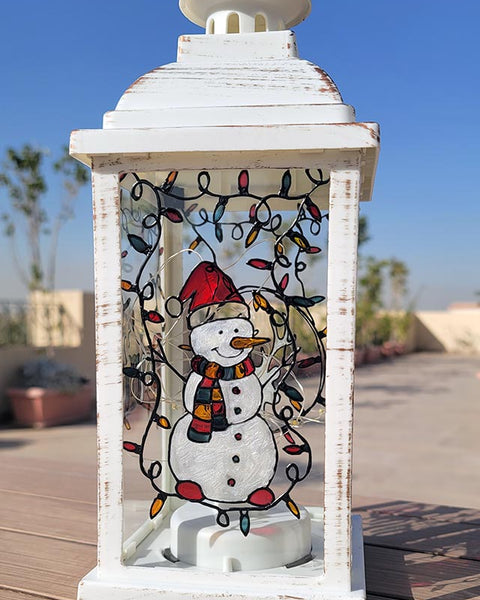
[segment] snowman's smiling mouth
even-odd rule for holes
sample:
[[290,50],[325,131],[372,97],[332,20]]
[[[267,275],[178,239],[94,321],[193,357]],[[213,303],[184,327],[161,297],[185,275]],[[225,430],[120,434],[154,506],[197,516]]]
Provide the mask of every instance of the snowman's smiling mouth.
[[220,353],[218,347],[211,349],[216,352],[217,352],[217,354],[223,358],[230,359],[239,357],[243,352],[243,350],[241,350],[231,355],[227,355]]

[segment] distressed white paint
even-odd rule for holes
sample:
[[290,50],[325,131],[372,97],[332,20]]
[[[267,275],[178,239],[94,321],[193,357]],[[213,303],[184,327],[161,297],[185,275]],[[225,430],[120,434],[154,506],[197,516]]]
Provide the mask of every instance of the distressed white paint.
[[87,165],[91,156],[130,156],[134,159],[136,155],[155,154],[168,154],[170,160],[175,160],[176,155],[195,152],[224,153],[232,153],[238,157],[238,152],[256,152],[260,157],[263,152],[317,152],[327,150],[349,150],[372,149],[376,151],[378,147],[378,127],[374,124],[353,123],[355,124],[306,124],[256,125],[236,127],[228,126],[142,129],[124,130],[81,130],[72,133],[71,146],[72,153],[80,158],[85,155]]
[[[324,105],[332,114],[338,108],[337,123],[354,121],[353,108],[343,104],[340,93],[331,78],[319,67],[298,57],[295,35],[291,32],[275,32],[261,35],[249,34],[237,36],[183,36],[179,41],[177,62],[157,68],[141,77],[125,91],[113,112],[109,113],[104,123],[105,127],[116,128],[123,122],[128,127],[128,113],[148,111],[183,110],[183,114],[189,114],[187,109],[211,109],[239,107],[292,107],[292,115],[296,105],[317,107],[317,115],[313,122],[322,122],[321,112]],[[167,118],[162,123],[154,126],[171,126]],[[142,127],[153,127],[148,121]]]
[[[70,147],[72,155],[88,165],[95,156],[105,166],[124,168],[128,165],[139,170],[197,169],[266,168],[301,168],[340,164],[344,160],[343,155],[353,150],[361,150],[364,167],[362,171],[362,201],[370,201],[378,156],[379,138],[379,127],[373,123],[353,123],[347,124],[305,125],[192,127],[178,128],[119,130],[85,130],[72,132]],[[319,162],[319,153],[324,154]]]
[[350,526],[353,404],[355,330],[355,310],[360,182],[360,169],[355,165],[351,168],[331,171],[330,195],[327,309],[327,349],[325,446],[325,568],[327,585],[349,591],[351,566],[351,535]]
[[107,575],[119,568],[121,559],[123,528],[122,491],[122,442],[123,420],[122,329],[120,232],[118,175],[96,169],[94,164],[92,176],[95,262],[96,339],[97,357],[97,433],[98,455],[98,566],[100,574]]
[[339,123],[348,122],[354,117],[354,112],[351,106],[343,104],[319,105],[308,105],[295,104],[287,106],[254,106],[210,107],[200,107],[196,109],[186,108],[164,108],[155,110],[149,109],[141,111],[128,110],[124,111],[114,111],[104,114],[104,128],[109,129],[155,129],[165,127],[212,127],[223,126],[227,127],[280,125],[288,121],[290,125]]
[[[99,513],[99,567],[79,585],[80,600],[200,599],[275,600],[289,596],[311,600],[362,598],[364,594],[361,538],[358,522],[351,532],[351,451],[356,250],[358,227],[358,201],[371,198],[379,144],[378,125],[370,123],[355,123],[353,109],[343,103],[335,84],[320,68],[298,58],[295,36],[289,31],[211,36],[185,36],[180,39],[178,62],[155,70],[138,80],[122,97],[115,111],[106,114],[103,130],[73,132],[70,153],[94,169],[95,240],[96,262],[100,482]],[[221,573],[185,568],[178,570],[162,559],[156,568],[135,567],[135,553],[130,557],[128,566],[122,564],[122,395],[119,202],[117,173],[127,171],[287,168],[320,168],[331,171],[329,245],[326,452],[325,479],[325,513],[315,521],[325,527],[325,574],[317,566],[300,577],[295,569],[280,573],[259,572]],[[236,0],[235,6],[258,10],[268,15],[267,7],[294,11],[310,3],[306,0]],[[206,21],[218,11],[229,10],[231,4],[185,0],[184,6],[202,9],[208,4],[205,14],[195,16]],[[179,288],[175,273],[171,275],[167,269],[162,276],[164,285]],[[146,527],[131,542],[127,552],[132,553],[150,527]],[[165,240],[166,256],[176,248],[174,240]],[[167,380],[167,393],[178,393]],[[289,22],[285,12],[277,17]],[[240,26],[251,29],[251,21]]]
[[[223,35],[212,37],[201,35],[187,35],[179,37],[177,52],[177,62],[155,69],[135,82],[129,90],[137,90],[137,84],[143,81],[146,86],[158,86],[158,77],[165,79],[162,70],[169,71],[177,80],[188,76],[192,81],[193,67],[201,68],[197,74],[197,80],[216,64],[220,80],[216,83],[201,81],[208,90],[210,85],[222,86],[222,77],[230,78],[233,66],[243,65],[245,73],[238,73],[233,83],[233,91],[223,90],[229,98],[238,93],[242,81],[257,82],[264,94],[269,92],[269,86],[261,82],[260,73],[254,73],[253,66],[255,65],[262,71],[266,69],[266,77],[270,83],[277,81],[276,88],[286,88],[280,85],[281,73],[277,72],[279,66],[286,68],[286,78],[295,86],[302,103],[306,103],[303,97],[306,92],[303,82],[309,80],[316,85],[314,90],[321,87],[330,87],[330,96],[326,95],[328,90],[322,90],[322,98],[326,100],[329,97],[335,102],[341,101],[340,95],[332,81],[326,73],[308,61],[299,59],[298,50],[295,33],[291,31],[272,32],[259,36],[255,34],[243,34],[239,36]],[[290,74],[290,69],[298,70],[302,74],[297,82]],[[175,105],[175,98],[165,98],[160,102]],[[135,102],[123,96],[119,102]],[[190,99],[190,102],[202,103],[197,99]],[[224,105],[228,106],[227,100],[220,100]],[[289,91],[282,89],[282,94]],[[116,109],[122,109],[120,104]]]

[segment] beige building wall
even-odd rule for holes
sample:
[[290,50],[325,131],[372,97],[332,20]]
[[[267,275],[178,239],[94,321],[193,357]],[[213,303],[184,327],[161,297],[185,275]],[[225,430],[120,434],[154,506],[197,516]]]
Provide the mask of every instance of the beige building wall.
[[78,372],[95,384],[96,366],[95,341],[95,312],[94,293],[79,292],[82,296],[82,301],[77,305],[81,311],[81,342],[79,346],[75,347],[60,347],[56,349],[56,355],[58,359],[77,368]]
[[414,346],[416,351],[439,351],[473,355],[480,355],[480,307],[455,309],[455,308],[445,311],[420,311],[415,313],[414,326]]
[[95,377],[95,352],[94,293],[77,290],[59,290],[51,293],[37,292],[32,293],[30,297],[28,338],[31,346],[40,349],[49,347],[54,349],[55,358],[59,361],[75,366],[81,374],[93,381]]
[[33,310],[41,314],[42,309],[47,304],[51,307],[53,316],[53,329],[48,332],[48,324],[41,320],[33,320],[29,335],[31,345],[38,348],[49,346],[54,348],[55,358],[60,362],[70,364],[78,369],[81,374],[91,380],[95,380],[96,361],[95,356],[95,316],[94,293],[77,290],[62,290],[49,294],[40,294],[40,298],[32,297]]
[[86,294],[78,290],[60,290],[52,292],[35,291],[30,294],[28,313],[28,333],[29,343],[36,347],[69,347],[76,348],[82,345],[84,309],[83,305]]

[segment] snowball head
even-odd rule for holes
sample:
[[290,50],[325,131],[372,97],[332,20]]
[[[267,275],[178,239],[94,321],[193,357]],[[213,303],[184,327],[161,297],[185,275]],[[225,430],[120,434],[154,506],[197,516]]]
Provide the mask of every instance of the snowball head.
[[223,366],[233,366],[243,361],[251,352],[252,348],[236,349],[231,346],[231,341],[237,337],[252,337],[254,333],[254,329],[252,324],[249,320],[241,318],[231,318],[208,322],[193,329],[190,338],[191,346],[195,354],[200,356],[211,362],[215,362]]

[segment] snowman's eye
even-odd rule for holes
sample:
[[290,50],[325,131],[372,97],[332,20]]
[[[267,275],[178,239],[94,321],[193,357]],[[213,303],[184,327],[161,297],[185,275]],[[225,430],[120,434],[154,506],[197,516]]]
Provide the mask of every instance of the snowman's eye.
[[223,334],[223,330],[219,330],[221,331],[217,332],[221,335]]
[[234,329],[234,333],[238,333],[240,331],[238,329]]

